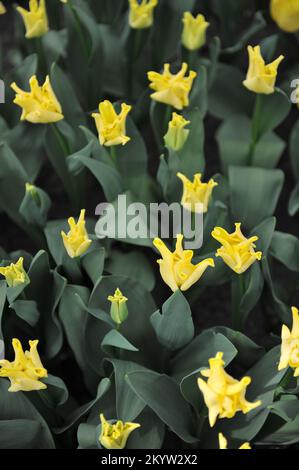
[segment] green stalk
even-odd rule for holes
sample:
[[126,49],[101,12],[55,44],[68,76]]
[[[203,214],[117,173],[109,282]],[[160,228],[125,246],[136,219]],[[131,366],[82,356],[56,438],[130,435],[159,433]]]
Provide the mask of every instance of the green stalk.
[[44,76],[47,72],[47,63],[44,52],[42,41],[41,37],[36,37],[34,40],[36,53],[38,57],[38,69]]
[[165,111],[163,126],[162,132],[163,130],[163,134],[162,138],[165,135],[168,129],[168,125],[171,119],[172,113],[172,107],[169,105],[167,105]]
[[240,303],[245,291],[244,280],[242,274],[236,274],[233,278],[231,284],[232,308],[232,325],[234,330],[238,331],[242,331],[244,327],[244,319],[242,313],[240,310]]
[[260,120],[262,108],[261,104],[261,98],[260,94],[256,94],[255,104],[254,109],[252,120],[251,141],[248,156],[247,163],[248,167],[252,165],[252,160],[255,150],[257,144],[260,138]]

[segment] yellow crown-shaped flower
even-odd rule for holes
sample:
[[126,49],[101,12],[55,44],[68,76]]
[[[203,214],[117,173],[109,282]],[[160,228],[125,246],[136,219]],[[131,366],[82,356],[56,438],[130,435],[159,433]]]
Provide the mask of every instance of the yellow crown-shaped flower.
[[136,429],[140,427],[140,424],[128,422],[118,421],[114,424],[112,424],[106,420],[103,414],[100,415],[101,423],[101,434],[99,438],[100,444],[105,448],[109,450],[118,449],[123,449],[126,447],[127,441],[131,433]]
[[262,256],[262,252],[255,252],[254,248],[256,247],[254,242],[258,240],[258,236],[253,236],[248,239],[241,233],[241,223],[235,223],[235,232],[230,234],[224,229],[220,227],[215,227],[211,235],[222,245],[217,251],[216,256],[220,256],[223,260],[232,270],[238,274],[241,274],[247,270],[256,260],[260,260]]
[[194,175],[193,182],[189,180],[186,176],[181,173],[177,173],[177,175],[181,180],[183,184],[183,193],[181,203],[184,208],[193,212],[202,213],[206,213],[208,209],[209,202],[212,195],[213,190],[218,184],[211,178],[208,183],[201,182],[201,174],[199,173]]
[[205,19],[204,15],[199,14],[195,17],[189,12],[185,12],[183,18],[183,23],[182,42],[185,48],[192,51],[199,49],[205,44],[206,40],[206,31],[209,25],[209,24]]
[[192,264],[193,252],[192,250],[184,250],[182,246],[183,239],[183,235],[179,234],[177,237],[176,248],[173,253],[169,250],[161,239],[157,238],[154,239],[153,243],[163,258],[157,261],[160,267],[160,273],[163,280],[170,288],[174,292],[179,289],[185,291],[191,287],[196,282],[200,279],[208,267],[214,267],[214,261],[212,258],[208,258],[200,262],[196,265]]
[[32,76],[29,81],[30,91],[28,92],[22,90],[14,83],[11,84],[11,88],[16,92],[16,96],[14,100],[15,104],[21,107],[23,111],[20,119],[36,124],[41,124],[54,123],[64,119],[62,112],[61,106],[56,97],[50,82],[49,76],[47,76],[44,84],[40,86],[36,77],[37,76]]
[[164,137],[164,141],[166,146],[173,150],[178,151],[182,149],[185,143],[188,138],[190,131],[184,128],[191,122],[180,115],[174,112],[172,115],[172,119],[168,125],[168,131]]
[[249,90],[259,94],[270,94],[274,93],[277,75],[277,70],[279,65],[284,58],[283,54],[280,56],[270,64],[266,65],[264,60],[261,54],[260,46],[248,46],[249,62],[249,66],[247,74],[246,79],[242,84]]
[[6,13],[6,11],[7,11],[5,6],[1,0],[0,2],[0,15],[2,15]]
[[[223,434],[221,433],[218,434],[219,445],[219,449],[227,449],[227,440]],[[239,448],[239,450],[250,450],[251,448],[250,443],[248,442],[244,442]]]
[[21,343],[18,339],[13,339],[12,343],[15,355],[15,359],[12,363],[7,360],[0,360],[0,377],[9,378],[11,383],[10,387],[7,391],[12,392],[24,391],[26,392],[45,389],[48,387],[39,380],[48,376],[47,371],[42,364],[37,350],[38,340],[29,341],[30,351],[23,351]]
[[126,304],[128,300],[128,298],[123,295],[119,288],[117,288],[113,296],[111,295],[108,296],[108,299],[111,303],[110,315],[114,322],[119,325],[123,323],[126,319],[128,316],[128,310]]
[[9,266],[5,267],[0,267],[0,274],[5,277],[6,282],[9,287],[15,287],[24,284],[28,279],[28,277],[23,267],[23,261],[24,261],[23,257],[20,257],[16,264],[12,263]]
[[45,0],[29,0],[29,10],[27,10],[22,7],[17,7],[18,12],[20,13],[23,19],[25,25],[26,31],[25,38],[30,39],[43,36],[47,33],[49,29],[48,22]]
[[218,352],[214,358],[209,359],[209,368],[201,371],[201,375],[207,379],[206,383],[202,378],[198,378],[198,386],[202,393],[203,394],[205,403],[209,410],[209,422],[211,427],[213,427],[218,417],[221,418],[233,418],[238,411],[241,411],[245,414],[261,405],[261,401],[257,401],[253,403],[247,401],[245,398],[246,389],[251,382],[251,377],[244,377],[239,381],[230,376],[224,369],[223,352]]
[[288,327],[285,325],[282,326],[281,339],[281,352],[280,361],[278,366],[278,370],[282,370],[288,367],[288,366],[294,369],[294,377],[299,377],[299,316],[297,307],[292,307],[292,313],[293,321],[292,330],[290,331]]
[[67,235],[63,230],[61,234],[65,248],[68,254],[71,258],[75,258],[80,256],[86,252],[92,242],[93,241],[88,238],[88,234],[85,227],[85,209],[82,209],[80,213],[79,219],[77,223],[73,217],[68,218],[68,223],[70,227],[70,230]]
[[129,16],[129,23],[132,29],[143,29],[151,27],[153,23],[153,18],[154,8],[158,5],[158,0],[142,0],[139,4],[138,0],[129,0],[130,11]]
[[299,0],[271,0],[270,9],[271,15],[273,19],[281,29],[285,31],[290,33],[295,32],[299,30]]
[[117,114],[111,102],[106,100],[99,104],[99,113],[93,113],[92,116],[95,120],[96,125],[99,136],[100,144],[106,146],[124,145],[131,140],[126,134],[126,120],[127,116],[131,109],[131,106],[124,103],[121,106],[121,112]]
[[187,63],[183,63],[180,71],[176,74],[172,74],[170,71],[170,64],[165,64],[163,73],[162,74],[152,71],[148,72],[148,78],[150,82],[150,88],[154,90],[155,92],[151,94],[151,98],[156,101],[172,106],[177,109],[180,110],[189,105],[189,95],[194,80],[197,75],[194,71],[189,71],[189,76],[185,76],[188,68]]

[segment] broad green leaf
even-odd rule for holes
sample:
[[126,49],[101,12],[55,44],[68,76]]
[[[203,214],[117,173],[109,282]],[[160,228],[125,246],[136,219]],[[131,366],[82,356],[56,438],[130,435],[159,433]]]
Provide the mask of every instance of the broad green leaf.
[[249,230],[273,214],[275,210],[282,188],[284,180],[284,173],[280,170],[274,170],[251,167],[252,168],[234,166],[229,168],[229,182],[231,191],[230,195],[232,215],[235,222],[241,222],[244,230]]
[[159,342],[168,349],[173,351],[181,348],[191,341],[194,336],[194,327],[192,317],[191,310],[187,301],[183,294],[178,289],[163,305],[161,314],[160,311],[155,312],[151,317],[151,323],[156,333]]

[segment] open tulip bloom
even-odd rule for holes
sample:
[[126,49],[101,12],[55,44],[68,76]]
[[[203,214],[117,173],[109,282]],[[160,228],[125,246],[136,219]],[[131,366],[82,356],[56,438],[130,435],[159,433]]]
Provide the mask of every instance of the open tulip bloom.
[[[165,448],[186,459],[204,450],[292,449],[298,447],[299,399],[299,67],[299,0],[240,1],[166,0],[26,0],[0,2],[0,23],[3,48],[0,69],[0,449],[29,449],[98,450],[93,454],[103,466],[124,463],[135,467],[134,450],[155,450],[162,460]],[[220,459],[236,458],[234,453],[224,452]]]

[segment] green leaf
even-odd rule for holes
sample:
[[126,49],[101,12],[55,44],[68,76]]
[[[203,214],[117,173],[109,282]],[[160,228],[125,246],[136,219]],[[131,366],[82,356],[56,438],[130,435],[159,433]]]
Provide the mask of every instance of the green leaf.
[[224,336],[213,331],[209,330],[202,333],[193,339],[193,341],[175,355],[171,361],[171,375],[178,381],[201,367],[207,367],[209,359],[214,356],[221,350],[224,354],[224,360],[227,364],[236,356],[237,350],[231,342]]
[[[13,445],[15,441],[17,433],[24,429],[24,423],[19,423],[20,420],[29,420],[28,425],[28,438],[22,437],[24,448],[45,449],[54,449],[55,447],[54,441],[47,424],[36,408],[32,405],[30,401],[23,392],[14,393],[8,392],[9,384],[8,380],[2,379],[0,382],[0,413],[1,419],[0,424],[5,432],[1,432],[0,445],[2,448],[2,435],[4,439],[4,448],[10,433],[15,437],[11,437],[10,441]],[[5,426],[4,422],[9,420],[9,424]],[[15,434],[13,424],[16,419],[15,425]],[[16,442],[20,445],[19,441]]]
[[172,379],[165,375],[161,375],[155,372],[136,371],[128,374],[127,379],[129,384],[138,397],[143,400],[169,428],[184,441],[189,443],[193,443],[197,442],[196,432],[194,419],[189,406],[181,395],[179,387]]
[[190,120],[188,127],[190,131],[188,138],[185,144],[178,154],[180,160],[179,167],[177,170],[183,173],[189,178],[193,178],[195,173],[203,173],[205,168],[204,145],[204,135],[203,116],[201,110],[194,108],[186,113],[186,119]]
[[113,352],[114,348],[119,349],[123,349],[129,351],[137,351],[139,350],[127,340],[121,333],[114,329],[107,333],[101,343],[101,346],[103,350],[106,354],[111,355],[113,356]]
[[98,386],[97,392],[95,398],[89,402],[81,406],[73,412],[69,414],[66,423],[62,426],[53,430],[57,434],[61,434],[70,429],[81,420],[86,416],[86,414],[90,412],[95,406],[99,408],[102,397],[107,393],[111,386],[111,382],[107,377],[101,380]]
[[298,212],[299,208],[299,183],[298,183],[293,190],[291,194],[288,206],[288,211],[291,216],[293,216]]
[[105,266],[106,271],[114,275],[118,276],[122,275],[137,281],[141,283],[148,291],[152,291],[155,285],[155,278],[151,264],[143,253],[136,251],[131,251],[128,253],[124,253],[115,249],[110,253],[110,255]]
[[129,385],[126,379],[127,375],[135,371],[147,371],[147,369],[140,365],[134,362],[115,359],[106,359],[107,362],[111,363],[114,369],[116,396],[116,406],[117,418],[124,421],[133,422],[138,417],[145,407],[146,405],[144,401],[138,397]]
[[229,176],[231,208],[232,212],[233,220],[237,222],[241,222],[244,229],[249,230],[274,213],[282,188],[284,180],[284,173],[280,170],[272,170],[253,167],[251,168],[234,166],[229,168]]
[[191,341],[194,336],[194,328],[191,311],[188,303],[183,294],[178,290],[162,305],[162,315],[159,310],[151,315],[151,323],[156,333],[159,342],[168,349],[173,351],[181,348]]
[[244,74],[234,67],[230,65],[219,63],[215,73],[215,78],[210,90],[209,99],[209,110],[212,115],[220,119],[226,119],[230,116],[244,114],[251,116],[252,108],[253,107],[251,94],[246,90],[242,83],[245,78]]
[[279,89],[277,87],[275,93],[269,95],[265,95],[261,94],[259,96],[262,112],[260,113],[258,127],[258,135],[261,136],[266,134],[276,128],[287,116],[291,108],[291,103],[287,96]]
[[17,316],[33,327],[34,326],[36,325],[40,317],[40,314],[37,307],[37,303],[35,301],[25,300],[15,300],[14,302],[10,304],[10,308],[11,308],[16,312]]
[[273,236],[276,225],[276,217],[270,217],[262,222],[251,231],[250,236],[257,236],[260,238],[255,242],[257,251],[262,251],[264,257],[266,256],[272,241]]
[[269,251],[270,255],[274,257],[290,270],[297,272],[299,271],[299,239],[293,235],[286,233],[276,231],[273,236]]

